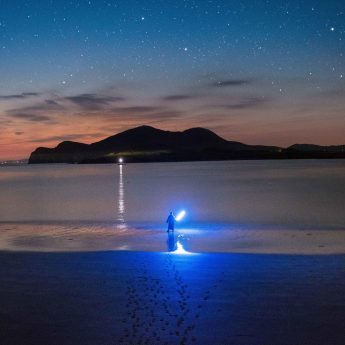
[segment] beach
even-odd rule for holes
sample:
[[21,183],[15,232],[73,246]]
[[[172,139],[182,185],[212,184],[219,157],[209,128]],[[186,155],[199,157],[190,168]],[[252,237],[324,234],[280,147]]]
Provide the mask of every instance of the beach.
[[[168,240],[165,224],[158,224],[135,226],[116,224],[108,222],[24,222],[6,222],[0,224],[0,250],[7,251],[58,252],[113,251],[113,250],[124,251],[163,252],[169,250]],[[301,228],[297,229],[270,227],[264,228],[256,226],[229,224],[204,224],[199,226],[182,227],[174,232],[174,241],[180,243],[185,250],[194,253],[231,253],[256,254],[322,255],[345,254],[345,227],[319,229]]]
[[[192,344],[210,345],[265,344],[343,344],[345,324],[345,276],[344,161],[268,162],[235,162],[193,163],[107,165],[51,165],[2,168],[0,176],[1,193],[0,224],[0,345],[41,344],[131,345]],[[167,233],[165,220],[170,211],[186,210],[186,217],[176,224],[174,233]]]
[[217,0],[195,1],[146,1],[0,0],[0,52],[0,345],[345,345],[345,44],[345,0],[323,1],[235,1]]
[[0,294],[2,298],[0,317],[1,329],[1,344],[343,344],[345,324],[345,305],[343,293],[345,289],[344,255],[186,254],[117,251],[111,252],[55,253],[0,252]]
[[213,232],[204,228],[177,229],[173,234],[158,228],[123,228],[103,223],[12,223],[0,223],[0,293],[3,302],[0,314],[1,344],[180,344],[342,344],[345,326],[345,300],[343,296],[345,289],[345,230],[271,229],[258,229],[235,226],[226,229],[219,226]]

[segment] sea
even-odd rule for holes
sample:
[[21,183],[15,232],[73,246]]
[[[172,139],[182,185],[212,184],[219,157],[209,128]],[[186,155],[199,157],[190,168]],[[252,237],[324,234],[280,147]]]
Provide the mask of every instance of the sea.
[[110,223],[124,227],[133,225],[143,229],[165,226],[166,219],[170,211],[176,214],[185,209],[186,215],[181,221],[184,227],[207,226],[218,226],[235,224],[250,227],[318,229],[345,229],[345,160],[254,160],[252,161],[231,161],[160,163],[80,165],[54,164],[7,166],[0,166],[0,222],[77,222]]

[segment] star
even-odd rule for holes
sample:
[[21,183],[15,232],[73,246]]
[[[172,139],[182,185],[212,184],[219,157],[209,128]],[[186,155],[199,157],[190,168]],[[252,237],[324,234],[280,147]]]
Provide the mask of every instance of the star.
[[[304,6],[295,7],[290,4],[265,0],[265,6],[244,1],[235,9],[229,1],[162,1],[159,6],[153,6],[150,0],[137,1],[137,7],[127,0],[80,0],[76,1],[62,0],[51,11],[50,0],[35,6],[35,0],[26,0],[20,15],[10,6],[0,19],[0,55],[8,71],[2,75],[3,85],[0,89],[0,124],[9,123],[6,112],[20,107],[16,100],[36,112],[36,99],[32,96],[20,96],[22,92],[42,93],[39,102],[47,97],[52,97],[49,90],[63,90],[65,95],[55,97],[61,104],[61,111],[72,114],[78,107],[72,102],[64,102],[63,97],[91,94],[111,94],[114,88],[119,88],[123,94],[123,105],[119,104],[119,108],[134,107],[141,102],[153,107],[179,108],[176,117],[183,119],[178,126],[186,128],[213,115],[211,126],[218,127],[225,133],[233,124],[229,114],[244,113],[250,118],[258,113],[268,124],[275,111],[269,104],[276,102],[281,108],[279,120],[289,116],[293,97],[301,104],[301,116],[316,116],[327,112],[329,93],[322,93],[322,108],[315,104],[310,105],[309,94],[318,94],[317,83],[323,91],[338,83],[341,87],[345,80],[344,55],[345,29],[344,22],[345,12],[342,7],[326,1],[320,7],[317,1],[305,2]],[[175,126],[175,113],[171,114],[148,112],[143,116],[125,116],[125,111],[118,111],[112,120],[130,127],[131,122],[139,125],[142,121],[160,124],[166,121],[168,129]],[[91,98],[90,111],[107,117],[116,108],[116,104],[107,104],[107,97],[100,95],[100,100]],[[343,102],[341,95],[337,92],[332,100],[335,104],[334,108],[341,113]],[[60,114],[56,105],[57,126],[64,125],[66,118]],[[317,144],[319,133],[323,133],[319,140],[328,140],[321,127],[313,133]],[[15,122],[23,122],[23,126],[35,124],[27,118],[15,117]],[[183,89],[182,99],[192,96],[193,100],[180,104],[178,91]],[[259,96],[267,96],[267,102],[256,101]],[[230,94],[229,108],[222,107]],[[81,96],[84,108],[90,105]],[[87,124],[97,123],[89,116]],[[204,115],[203,106],[210,107]],[[14,97],[6,97],[12,90]],[[266,141],[274,140],[276,133]],[[9,92],[5,85],[12,85]],[[334,134],[341,132],[336,127]],[[192,28],[198,24],[198,31]],[[263,135],[259,130],[255,135]],[[260,103],[262,108],[254,106]],[[2,147],[0,142],[0,160]],[[329,141],[334,140],[330,134]]]

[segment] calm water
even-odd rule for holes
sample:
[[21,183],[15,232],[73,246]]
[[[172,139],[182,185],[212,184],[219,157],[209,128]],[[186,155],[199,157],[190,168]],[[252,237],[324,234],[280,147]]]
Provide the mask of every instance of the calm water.
[[296,160],[294,161],[241,161],[219,162],[133,164],[121,166],[115,165],[37,165],[0,168],[0,221],[109,221],[124,225],[132,223],[143,224],[164,222],[169,210],[186,209],[188,214],[184,225],[200,223],[224,223],[288,227],[345,228],[345,160]]

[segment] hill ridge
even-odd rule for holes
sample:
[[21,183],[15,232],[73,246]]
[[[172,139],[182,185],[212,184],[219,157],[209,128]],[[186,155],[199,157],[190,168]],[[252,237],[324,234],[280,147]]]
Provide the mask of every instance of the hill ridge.
[[146,125],[142,125],[116,134],[90,144],[86,144],[74,141],[63,141],[53,148],[39,147],[31,153],[28,164],[43,163],[114,163],[121,156],[128,162],[152,162],[216,160],[241,159],[274,159],[297,158],[345,158],[344,149],[340,147],[339,150],[332,146],[332,151],[321,149],[311,149],[309,144],[306,149],[301,143],[293,145],[285,149],[280,147],[259,145],[249,145],[235,141],[228,141],[210,130],[202,127],[195,127],[180,131],[168,131]]

